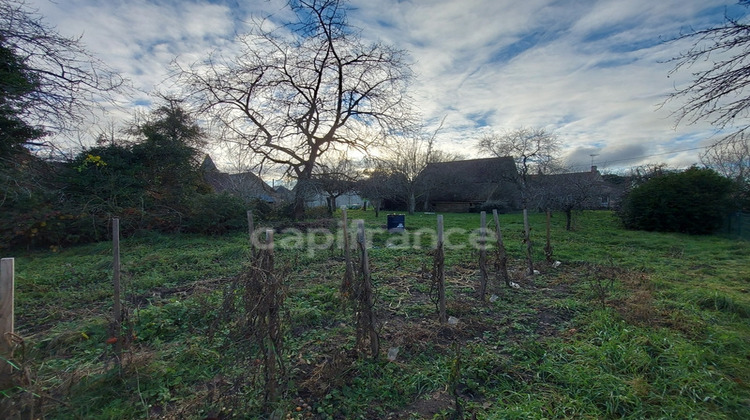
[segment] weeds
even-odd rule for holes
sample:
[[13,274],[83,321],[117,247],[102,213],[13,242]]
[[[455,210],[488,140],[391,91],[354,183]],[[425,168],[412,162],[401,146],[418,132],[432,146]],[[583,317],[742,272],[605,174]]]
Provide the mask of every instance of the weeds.
[[589,289],[588,295],[590,299],[596,301],[601,309],[605,308],[616,289],[617,282],[623,275],[624,271],[611,264],[604,265],[584,263],[579,265],[585,283]]
[[[400,348],[397,360],[356,358],[356,322],[342,309],[340,292],[346,266],[326,249],[316,257],[277,245],[274,262],[284,274],[283,309],[278,315],[282,350],[274,357],[285,364],[276,404],[264,409],[265,357],[250,316],[265,296],[259,283],[247,290],[233,284],[253,283],[242,275],[249,257],[246,234],[212,238],[154,235],[122,241],[123,272],[127,276],[134,340],[124,357],[122,376],[107,371],[107,316],[111,308],[108,244],[87,245],[55,253],[39,252],[17,257],[17,324],[26,349],[16,386],[0,390],[0,409],[9,418],[32,415],[47,418],[258,418],[271,411],[289,418],[445,418],[456,412],[458,399],[466,417],[498,418],[745,418],[750,410],[750,339],[748,287],[750,244],[722,238],[622,231],[613,224],[611,214],[584,212],[571,233],[553,217],[550,234],[559,268],[539,263],[533,286],[524,281],[526,245],[514,235],[506,235],[507,269],[521,289],[505,289],[494,302],[477,302],[477,259],[470,249],[445,248],[446,305],[458,324],[445,326],[436,321],[430,295],[432,256],[418,250],[387,248],[394,236],[384,231],[374,236],[369,253],[374,306],[381,345]],[[478,221],[478,215],[445,215],[445,225],[471,231]],[[435,226],[435,215],[415,215],[407,221],[410,231]],[[531,215],[532,241],[545,241],[544,215]],[[521,215],[500,215],[504,232],[522,231]],[[351,211],[350,216],[363,219],[372,230],[383,224],[369,212]],[[534,247],[536,261],[544,261],[543,247]],[[456,233],[449,238],[454,244],[469,238]],[[452,374],[460,356],[460,374]]]

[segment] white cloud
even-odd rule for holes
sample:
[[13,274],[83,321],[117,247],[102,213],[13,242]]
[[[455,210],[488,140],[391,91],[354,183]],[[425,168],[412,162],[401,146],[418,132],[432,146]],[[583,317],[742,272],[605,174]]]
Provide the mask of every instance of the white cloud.
[[[620,161],[629,166],[628,157],[645,156],[705,145],[711,130],[704,125],[674,127],[670,112],[677,104],[660,109],[657,105],[678,85],[689,79],[689,71],[666,77],[672,65],[664,62],[688,45],[659,43],[691,28],[700,28],[721,23],[724,7],[736,2],[727,0],[707,5],[704,0],[606,0],[583,2],[572,0],[534,0],[521,2],[510,0],[352,0],[351,22],[363,30],[362,35],[373,41],[381,40],[410,51],[417,77],[413,94],[425,119],[435,128],[445,115],[446,123],[438,138],[442,146],[468,155],[481,132],[491,129],[510,129],[520,126],[540,126],[556,131],[566,144],[566,154],[588,163],[588,154],[596,153],[601,162]],[[256,2],[220,1],[74,0],[63,2],[33,0],[41,13],[65,35],[82,35],[90,50],[134,82],[144,92],[130,102],[148,99],[147,93],[160,88],[173,59],[188,63],[204,58],[214,48],[231,46],[235,33],[244,31],[250,14],[272,13],[286,15],[284,0]],[[659,159],[679,166],[696,162],[697,151],[671,155],[658,155]]]
[[[699,13],[707,6],[701,1],[664,1],[536,2],[492,2],[472,1],[436,5],[434,13],[420,13],[423,2],[407,2],[411,9],[400,3],[395,16],[412,16],[408,22],[414,27],[399,27],[407,18],[393,18],[387,21],[399,29],[377,26],[373,29],[394,33],[414,55],[420,75],[417,97],[426,99],[422,108],[427,119],[438,122],[442,115],[448,114],[446,127],[440,137],[444,145],[465,151],[488,125],[496,129],[510,129],[524,125],[542,126],[557,132],[564,141],[568,152],[597,144],[601,161],[621,161],[628,151],[635,157],[669,150],[674,138],[696,130],[704,135],[711,132],[703,127],[679,127],[676,131],[670,113],[674,103],[662,109],[658,106],[673,89],[673,82],[686,80],[688,73],[667,79],[671,65],[664,62],[680,51],[679,45],[661,43],[692,26],[705,27],[707,19]],[[690,159],[684,154],[664,158],[678,165],[697,161],[695,151]],[[720,23],[721,13],[717,8],[712,18],[713,24]],[[518,55],[513,54],[514,42],[523,45]],[[367,13],[368,17],[382,16],[374,9]],[[696,146],[702,137],[696,136],[691,139]],[[508,59],[498,62],[497,55]]]

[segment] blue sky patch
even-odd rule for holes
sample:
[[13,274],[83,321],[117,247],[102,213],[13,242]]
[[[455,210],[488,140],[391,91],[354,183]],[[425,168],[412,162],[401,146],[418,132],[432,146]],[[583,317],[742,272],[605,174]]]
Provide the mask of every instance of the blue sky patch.
[[491,62],[505,63],[510,61],[529,50],[550,39],[549,33],[539,30],[524,35],[517,41],[498,50],[491,58]]

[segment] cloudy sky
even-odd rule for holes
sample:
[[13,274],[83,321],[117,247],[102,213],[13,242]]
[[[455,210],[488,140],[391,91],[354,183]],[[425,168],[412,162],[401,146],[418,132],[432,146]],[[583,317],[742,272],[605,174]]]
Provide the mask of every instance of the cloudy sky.
[[[613,171],[645,163],[665,162],[676,168],[696,163],[702,148],[717,139],[709,125],[679,125],[670,114],[678,104],[659,106],[670,92],[690,79],[690,71],[669,75],[673,65],[666,61],[690,45],[664,42],[684,32],[721,24],[726,13],[737,18],[748,11],[731,0],[351,0],[350,22],[362,30],[363,37],[387,42],[410,52],[416,77],[412,93],[428,127],[436,128],[444,117],[446,122],[438,135],[439,146],[472,157],[480,157],[474,146],[482,133],[529,126],[546,128],[561,137],[569,164],[583,171],[593,161],[601,168]],[[202,59],[211,51],[231,44],[235,34],[246,32],[251,16],[285,14],[284,0],[28,0],[62,35],[81,36],[88,49],[132,81],[138,92],[126,102],[129,107],[147,107],[153,99],[149,93],[167,88],[164,82],[173,59],[186,63]]]

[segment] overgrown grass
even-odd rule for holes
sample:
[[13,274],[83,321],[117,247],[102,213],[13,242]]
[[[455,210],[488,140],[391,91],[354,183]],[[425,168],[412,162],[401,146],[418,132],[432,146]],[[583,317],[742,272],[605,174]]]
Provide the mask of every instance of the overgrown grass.
[[[491,301],[477,301],[477,252],[472,246],[446,249],[448,313],[459,320],[457,325],[440,325],[430,294],[432,259],[428,230],[437,224],[434,214],[406,216],[407,234],[377,232],[385,223],[385,214],[376,220],[372,212],[350,211],[349,219],[363,218],[371,235],[370,254],[383,354],[375,360],[356,357],[354,346],[354,314],[338,295],[344,268],[339,248],[316,250],[278,247],[276,258],[287,292],[283,316],[288,387],[275,408],[289,418],[448,418],[455,410],[456,394],[466,417],[491,418],[744,418],[750,416],[750,244],[729,238],[623,231],[609,212],[588,212],[577,215],[575,232],[564,231],[564,215],[553,216],[552,239],[558,269],[543,261],[544,215],[532,215],[534,255],[540,275],[524,276],[521,215],[500,215],[513,278],[522,288],[510,289],[491,283]],[[154,236],[124,239],[121,246],[129,324],[135,337],[119,370],[113,362],[107,325],[111,308],[112,251],[109,243],[16,255],[16,328],[24,340],[13,362],[28,373],[16,375],[16,386],[3,390],[0,403],[5,412],[54,418],[262,418],[262,381],[256,344],[238,332],[238,315],[222,310],[228,288],[250,256],[245,234],[209,238],[197,236]],[[467,244],[479,223],[479,215],[445,214],[445,227],[454,245]],[[400,349],[396,361],[388,361],[384,355],[390,347]],[[290,233],[275,237],[280,244]]]

